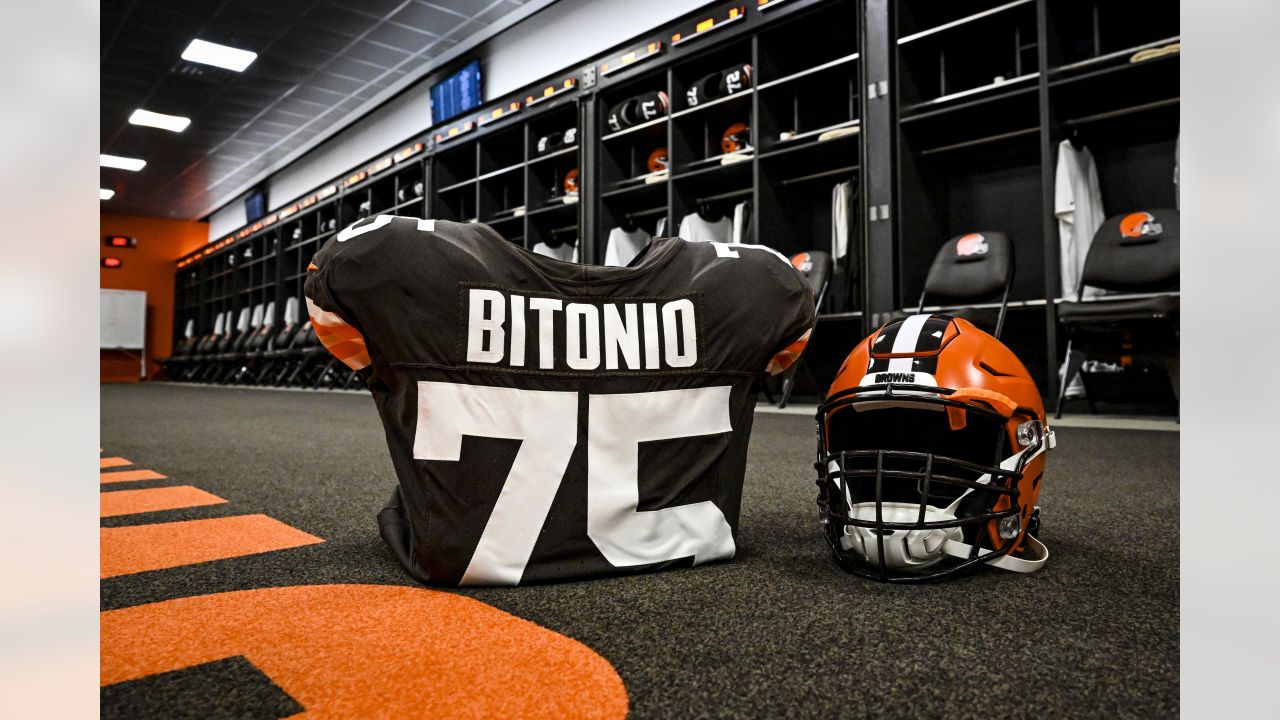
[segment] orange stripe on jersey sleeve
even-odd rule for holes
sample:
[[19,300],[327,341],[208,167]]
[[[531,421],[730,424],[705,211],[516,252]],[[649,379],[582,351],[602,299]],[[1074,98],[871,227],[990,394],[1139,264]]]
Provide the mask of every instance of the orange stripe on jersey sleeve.
[[354,370],[360,370],[371,364],[365,340],[361,333],[336,314],[319,308],[308,296],[306,300],[309,314],[318,339],[335,357]]
[[810,337],[812,330],[808,329],[801,336],[775,355],[769,362],[766,369],[772,376],[786,371],[802,354]]

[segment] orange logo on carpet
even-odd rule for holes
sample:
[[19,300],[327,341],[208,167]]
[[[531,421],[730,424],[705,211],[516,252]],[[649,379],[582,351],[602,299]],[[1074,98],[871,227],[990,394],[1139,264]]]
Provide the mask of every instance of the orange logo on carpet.
[[259,589],[182,598],[101,613],[101,683],[107,685],[236,656],[244,656],[308,711],[295,717],[340,718],[395,717],[623,718],[629,704],[624,684],[609,662],[581,643],[467,597],[421,588],[372,585],[322,585]]
[[227,503],[224,499],[189,485],[108,492],[100,493],[100,517],[108,517]]
[[151,470],[144,469],[142,470],[134,470],[110,472],[104,472],[100,473],[100,484],[160,479],[167,479],[167,476]]
[[100,528],[100,574],[102,578],[192,564],[321,543],[322,539],[301,531],[265,515],[259,514],[109,528]]

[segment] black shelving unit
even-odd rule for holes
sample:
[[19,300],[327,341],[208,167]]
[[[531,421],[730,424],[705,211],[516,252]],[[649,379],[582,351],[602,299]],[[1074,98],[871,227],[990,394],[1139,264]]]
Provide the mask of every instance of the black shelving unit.
[[[914,309],[930,264],[940,244],[961,232],[1002,230],[1015,244],[1017,270],[1003,339],[1026,361],[1044,392],[1052,396],[1062,348],[1056,322],[1059,253],[1053,189],[1058,143],[1076,137],[1095,155],[1106,212],[1176,205],[1173,174],[1179,103],[1179,55],[1132,61],[1135,53],[1179,41],[1177,5],[1073,0],[775,0],[765,3],[713,3],[582,62],[447,133],[423,139],[425,151],[374,162],[269,227],[239,231],[218,250],[178,268],[177,329],[193,318],[197,334],[210,332],[218,315],[275,301],[277,323],[289,296],[301,298],[305,268],[319,246],[338,230],[365,215],[389,214],[484,222],[521,247],[577,243],[581,262],[601,263],[611,228],[636,225],[653,232],[660,217],[674,236],[683,217],[704,207],[726,215],[742,200],[752,202],[747,238],[788,254],[831,247],[833,185],[851,180],[857,189],[855,233],[840,299],[823,307],[808,358],[821,384],[830,379],[849,348],[893,313]],[[625,99],[662,92],[666,110],[620,130],[609,124],[610,113]],[[699,97],[700,82],[714,72],[749,65],[749,81],[725,97]],[[746,146],[726,160],[721,138],[737,122],[746,126]],[[661,149],[668,169],[654,173],[649,157]]]
[[[581,220],[578,202],[585,184],[576,179],[581,142],[578,133],[579,102],[572,98],[564,98],[521,111],[513,117],[438,145],[428,161],[434,189],[429,195],[426,216],[462,222],[484,222],[512,243],[531,249],[538,243],[576,243],[580,234]],[[566,178],[576,183],[577,192],[568,192]]]
[[[1064,352],[1054,310],[1060,292],[1058,228],[1053,206],[1058,143],[1074,136],[1094,153],[1107,214],[1140,207],[1173,207],[1174,144],[1177,134],[1179,55],[1133,63],[1129,60],[1137,51],[1178,41],[1177,6],[1061,0],[980,0],[958,3],[899,0],[893,3],[894,106],[896,195],[888,221],[895,243],[896,308],[877,306],[876,311],[914,308],[936,250],[947,239],[966,232],[1002,231],[1015,242],[1016,271],[1003,340],[1018,353],[1048,396],[1056,393],[1056,370]],[[1130,34],[1124,28],[1133,22],[1143,30]]]
[[1009,297],[1012,302],[1003,339],[1015,349],[1043,386],[1048,376],[1044,338],[1043,303],[1045,295],[1041,154],[1041,103],[1036,1],[941,3],[899,0],[895,46],[899,79],[897,92],[898,202],[891,218],[896,230],[898,274],[897,309],[915,309],[936,251],[947,239],[970,232],[999,231],[1013,240],[1016,272]]

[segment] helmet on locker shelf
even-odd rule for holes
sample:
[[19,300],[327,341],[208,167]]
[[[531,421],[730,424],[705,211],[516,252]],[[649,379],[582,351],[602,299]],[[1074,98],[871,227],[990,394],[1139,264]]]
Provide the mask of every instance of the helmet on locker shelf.
[[668,165],[668,151],[666,147],[660,147],[652,151],[648,157],[646,165],[649,172],[657,172],[667,169]]
[[950,576],[985,564],[1023,573],[1040,569],[1049,553],[1036,537],[1039,527],[1038,500],[1047,450],[1055,446],[1055,434],[1047,427],[1041,396],[1027,369],[1006,346],[961,318],[924,314],[889,322],[859,344],[845,360],[818,411],[817,500],[826,537],[839,564],[852,573],[884,581],[909,582]]
[[563,181],[563,187],[567,195],[578,191],[578,185],[579,171],[577,167],[574,167],[567,172]]
[[744,123],[738,122],[729,126],[722,135],[721,146],[722,151],[727,154],[748,148],[750,145],[750,129],[748,125]]

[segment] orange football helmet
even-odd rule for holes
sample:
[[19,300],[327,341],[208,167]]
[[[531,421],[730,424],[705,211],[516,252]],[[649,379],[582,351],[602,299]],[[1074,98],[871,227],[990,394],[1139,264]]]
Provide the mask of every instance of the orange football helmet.
[[647,170],[655,173],[667,169],[669,162],[668,155],[668,151],[666,147],[660,147],[653,150],[648,157],[646,164]]
[[1049,553],[1036,537],[1039,527],[1038,500],[1047,452],[1057,441],[1047,426],[1041,396],[1030,374],[1016,356],[998,340],[963,319],[924,314],[889,322],[863,341],[846,358],[818,411],[818,502],[825,531],[838,563],[850,572],[883,581],[910,582],[949,576],[986,564],[1022,573],[1040,569]]
[[721,146],[722,151],[726,154],[739,151],[748,148],[750,144],[750,127],[745,123],[739,122],[735,122],[728,127],[722,135]]

